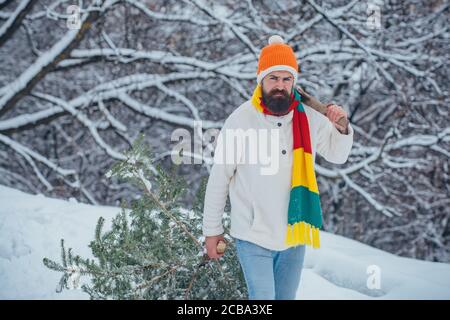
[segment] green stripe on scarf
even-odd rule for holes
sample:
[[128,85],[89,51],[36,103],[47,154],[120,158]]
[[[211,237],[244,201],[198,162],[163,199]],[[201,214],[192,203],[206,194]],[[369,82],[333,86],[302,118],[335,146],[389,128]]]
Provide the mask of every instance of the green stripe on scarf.
[[288,213],[288,224],[292,225],[300,221],[306,222],[316,227],[320,228],[322,224],[322,218],[319,194],[311,192],[304,186],[298,186],[291,189],[290,193],[290,197]]

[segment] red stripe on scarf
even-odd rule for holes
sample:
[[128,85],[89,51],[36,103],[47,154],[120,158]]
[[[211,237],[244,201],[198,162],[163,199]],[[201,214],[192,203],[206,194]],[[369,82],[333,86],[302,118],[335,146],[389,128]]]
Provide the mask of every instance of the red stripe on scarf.
[[294,147],[293,145],[294,150],[303,147],[305,152],[312,154],[312,151],[310,139],[310,135],[308,121],[305,112],[299,111],[296,109],[293,116],[293,124],[295,128],[299,128],[299,130],[293,130],[293,135],[294,135],[293,139]]

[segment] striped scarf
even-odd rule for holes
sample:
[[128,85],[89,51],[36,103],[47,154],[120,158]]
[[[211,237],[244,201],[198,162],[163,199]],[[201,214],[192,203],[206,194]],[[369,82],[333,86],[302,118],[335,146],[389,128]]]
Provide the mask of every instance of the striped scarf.
[[[318,188],[314,168],[312,153],[308,120],[303,106],[301,102],[301,97],[298,91],[294,88],[291,96],[293,99],[288,111],[294,110],[293,119],[293,161],[291,187],[288,214],[287,228],[285,240],[287,246],[306,245],[312,245],[314,249],[320,247],[319,229],[322,225],[322,213]],[[251,101],[254,107],[260,112],[265,114],[274,115],[264,104],[262,100],[262,88],[259,84],[254,91]]]

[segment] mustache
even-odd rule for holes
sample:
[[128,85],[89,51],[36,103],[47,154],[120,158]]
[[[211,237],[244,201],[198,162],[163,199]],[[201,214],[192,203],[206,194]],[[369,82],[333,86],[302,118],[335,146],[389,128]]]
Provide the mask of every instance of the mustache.
[[285,90],[273,89],[273,90],[269,92],[268,96],[271,97],[277,94],[281,94],[285,97],[289,97],[289,95],[287,91]]

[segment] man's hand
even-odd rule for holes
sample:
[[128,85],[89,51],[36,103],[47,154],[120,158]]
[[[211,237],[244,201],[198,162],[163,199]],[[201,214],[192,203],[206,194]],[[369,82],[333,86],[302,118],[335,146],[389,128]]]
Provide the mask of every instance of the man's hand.
[[217,245],[219,241],[223,241],[225,242],[223,234],[221,235],[213,236],[209,236],[205,237],[205,244],[207,251],[207,255],[212,259],[217,259],[223,256],[224,253],[218,253],[217,250]]
[[[340,106],[333,104],[329,104],[327,107],[327,111],[326,115],[328,118],[339,131],[344,134],[348,134],[348,116],[345,110]],[[337,123],[337,121],[342,118],[345,118],[347,125],[345,127]]]

